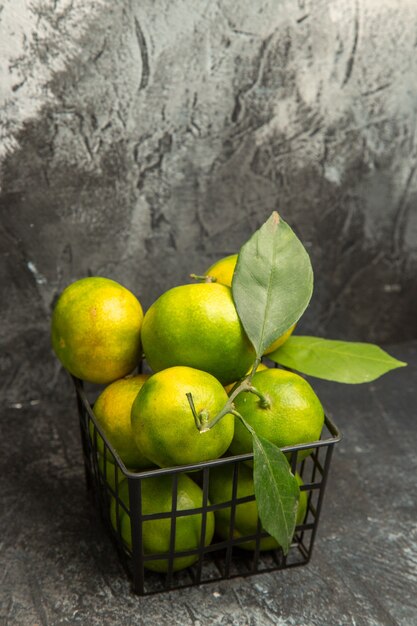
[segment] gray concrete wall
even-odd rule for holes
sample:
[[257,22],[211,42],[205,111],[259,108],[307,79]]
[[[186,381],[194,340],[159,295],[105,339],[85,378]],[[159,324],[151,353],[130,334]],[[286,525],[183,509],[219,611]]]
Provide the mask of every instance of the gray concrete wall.
[[414,0],[239,0],[132,0],[84,2],[80,0],[0,0],[1,254],[0,283],[2,287],[0,336],[2,383],[14,400],[11,382],[16,380],[28,398],[40,393],[44,384],[52,386],[60,371],[49,349],[49,320],[52,302],[68,283],[88,274],[110,276],[134,290],[146,308],[163,290],[187,280],[189,272],[201,272],[216,259],[236,250],[275,208],[294,227],[311,254],[316,276],[316,293],[299,331],[335,337],[386,342],[416,337],[417,214],[416,210],[417,6]]

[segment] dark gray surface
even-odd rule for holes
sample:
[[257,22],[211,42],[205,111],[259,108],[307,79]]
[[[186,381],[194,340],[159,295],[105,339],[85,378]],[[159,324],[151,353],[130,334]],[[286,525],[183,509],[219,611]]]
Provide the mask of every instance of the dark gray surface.
[[[191,0],[69,0],[0,1],[0,145],[1,169],[0,286],[4,295],[0,300],[0,369],[2,382],[10,376],[25,378],[29,394],[37,393],[56,372],[48,341],[49,314],[55,298],[68,283],[89,273],[109,276],[135,291],[146,308],[165,289],[186,281],[190,272],[202,273],[214,260],[235,251],[273,210],[278,208],[309,248],[316,275],[316,293],[303,321],[303,331],[359,340],[396,341],[416,339],[417,292],[416,129],[417,95],[415,41],[416,3],[399,0],[256,0],[221,0],[206,2]],[[41,357],[43,369],[35,367]]]
[[2,518],[0,581],[0,623],[9,626],[81,624],[90,626],[115,625],[204,625],[262,626],[270,624],[285,626],[411,626],[417,622],[417,603],[415,591],[417,580],[416,415],[417,343],[396,345],[389,350],[393,355],[410,363],[409,367],[391,373],[370,385],[348,386],[312,381],[326,408],[343,432],[344,438],[335,451],[314,555],[309,565],[298,569],[236,580],[143,598],[134,597],[112,545],[104,533],[86,496],[75,403],[69,381],[61,371],[52,392],[25,400],[22,406],[8,406],[1,423],[0,454],[2,469],[0,474]]

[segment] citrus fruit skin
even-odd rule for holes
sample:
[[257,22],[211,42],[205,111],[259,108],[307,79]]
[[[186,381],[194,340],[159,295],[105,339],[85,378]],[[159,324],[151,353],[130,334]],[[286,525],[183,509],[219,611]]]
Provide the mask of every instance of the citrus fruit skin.
[[283,345],[289,338],[293,332],[296,326],[296,324],[294,324],[271,344],[265,351],[264,354],[267,355],[273,352]]
[[[233,488],[233,463],[213,468],[210,472],[209,497],[212,504],[221,504],[232,500]],[[237,539],[256,534],[258,527],[258,511],[257,504],[255,500],[236,505],[235,514],[233,538]],[[251,496],[255,494],[252,469],[240,462],[238,470],[237,499]],[[225,508],[214,511],[216,532],[222,539],[228,539],[230,534],[231,508]],[[297,510],[296,525],[302,524],[305,518],[307,509],[307,491],[300,491],[300,497]],[[272,536],[261,538],[259,545],[261,551],[274,549],[280,546]],[[246,550],[255,550],[257,541],[252,540],[237,545]],[[297,472],[295,477],[300,487],[304,483]]]
[[172,366],[181,365],[192,367],[208,372],[220,380],[223,384],[227,384],[243,376],[255,359],[255,352],[243,329],[234,304],[230,288],[216,283],[197,283],[173,288],[161,295],[148,310],[143,320],[142,339],[144,352],[151,369],[156,372]]
[[[233,276],[237,261],[238,255],[234,254],[223,258],[214,263],[205,273],[206,276],[214,277],[218,283],[231,287]],[[291,335],[297,325],[295,324],[280,336],[265,350],[264,355],[269,354],[276,350],[279,347],[284,344]]]
[[113,280],[100,277],[88,277],[77,281],[68,286],[61,294],[53,311],[51,329],[52,346],[59,360],[69,372],[80,379],[95,383],[105,384],[127,375],[135,368],[140,358],[140,333],[143,316],[142,308],[136,297],[127,289]]
[[[172,509],[172,476],[160,476],[142,479],[141,483],[142,507],[142,515],[162,513],[170,513]],[[143,521],[142,530],[143,551],[145,555],[168,553],[170,547],[171,518],[163,518]],[[179,551],[196,549],[200,545],[202,521],[202,513],[176,517],[175,540],[175,550]],[[203,492],[186,474],[180,474],[178,478],[178,485],[176,507],[178,511],[190,510],[203,506]],[[130,517],[120,505],[118,511],[121,534],[124,543],[132,550],[131,524]],[[175,558],[173,562],[173,571],[178,571],[190,566],[198,560],[198,554]],[[147,560],[144,565],[147,569],[159,572],[168,572],[168,559]],[[208,511],[206,519],[205,546],[210,545],[214,532],[214,512]],[[118,495],[123,504],[129,511],[129,500],[128,481],[124,480],[119,486]],[[117,528],[117,508],[116,499],[112,496],[110,511],[111,522],[115,531]]]
[[232,280],[238,256],[237,254],[232,254],[221,259],[215,262],[204,274],[211,277],[215,278],[218,283],[231,287],[232,283]]
[[165,467],[195,463],[217,458],[227,450],[233,437],[234,427],[234,417],[230,414],[225,415],[216,425],[206,432],[202,433],[197,429],[186,394],[191,392],[197,414],[203,410],[207,411],[207,420],[212,419],[224,406],[227,401],[227,394],[220,382],[208,373],[187,367],[178,366],[166,369],[151,376],[143,386],[133,404],[131,413],[132,429],[137,446],[143,455],[161,467]]
[[[99,424],[110,443],[114,447],[120,458],[128,468],[141,469],[151,467],[152,463],[141,454],[134,440],[131,425],[131,411],[134,400],[145,382],[150,376],[143,374],[125,378],[116,381],[107,386],[97,399],[94,405],[93,410]],[[100,454],[104,452],[104,442],[98,433],[97,438],[97,447]]]
[[[319,439],[324,421],[324,411],[319,399],[307,381],[297,374],[276,368],[266,370],[255,374],[252,380],[253,386],[266,397],[270,404],[269,408],[262,408],[260,399],[254,394],[249,392],[243,392],[236,397],[235,402],[236,409],[253,428],[257,434],[267,439],[279,447],[291,446],[297,444],[313,442]],[[229,450],[234,454],[248,453],[252,451],[252,436],[237,417],[235,424],[235,434]],[[297,452],[299,461],[309,455],[311,450]]]

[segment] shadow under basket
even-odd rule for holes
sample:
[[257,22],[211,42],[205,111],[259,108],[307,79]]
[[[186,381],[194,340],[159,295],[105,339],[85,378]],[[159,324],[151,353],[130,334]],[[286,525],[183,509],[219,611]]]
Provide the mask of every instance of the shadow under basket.
[[[133,584],[133,591],[140,595],[145,595],[238,577],[264,573],[307,564],[310,559],[317,530],[333,448],[341,437],[335,424],[326,416],[321,439],[317,442],[283,448],[288,458],[293,473],[297,472],[302,480],[301,490],[307,492],[306,513],[302,522],[296,526],[291,546],[287,555],[279,548],[267,551],[261,550],[261,540],[268,536],[259,523],[253,534],[242,535],[234,529],[237,506],[254,500],[254,496],[237,497],[240,465],[253,459],[253,454],[224,457],[215,460],[180,467],[132,471],[126,468],[100,428],[92,411],[92,402],[81,381],[73,377],[77,398],[86,475],[87,488],[115,545],[122,564]],[[145,480],[160,476],[171,479],[171,506],[169,512],[144,513],[142,498]],[[232,486],[230,500],[216,504],[210,504],[209,495],[211,475],[218,467],[232,465]],[[177,511],[178,484],[184,474],[190,476],[201,487],[201,507]],[[198,536],[192,549],[176,550],[176,532],[179,518],[191,515],[198,520]],[[164,526],[168,550],[160,554],[144,548],[145,525],[151,525],[153,520],[165,520]],[[228,509],[230,513],[228,538],[222,539],[215,533],[210,544],[205,546],[208,518],[221,509]],[[177,562],[187,556],[193,564],[180,571],[175,571]],[[151,562],[164,563],[165,573],[155,573]],[[312,453],[303,460],[298,459],[299,452],[308,449]],[[251,541],[252,550],[242,549],[242,545]],[[128,532],[130,541],[126,541],[126,524],[129,528]],[[129,497],[122,497],[122,491]]]

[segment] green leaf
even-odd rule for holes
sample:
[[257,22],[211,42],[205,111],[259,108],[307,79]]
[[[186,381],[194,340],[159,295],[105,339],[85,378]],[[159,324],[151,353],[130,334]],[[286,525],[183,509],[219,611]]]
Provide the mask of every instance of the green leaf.
[[304,336],[292,336],[279,348],[275,352],[268,354],[268,358],[284,366],[315,377],[336,382],[354,384],[373,381],[387,372],[397,368],[406,366],[407,364],[396,359],[374,344],[323,339],[318,337]]
[[288,460],[279,448],[264,438],[256,434],[254,430],[244,419],[240,414],[234,413],[252,434],[254,457],[254,480],[255,494],[259,515],[263,528],[276,539],[283,550],[284,554],[288,553],[294,533],[300,492],[298,482],[291,472]]
[[294,534],[300,490],[297,481],[291,472],[288,461],[279,448],[267,440],[253,433],[254,465],[254,477],[255,495],[259,513],[263,528],[276,539],[285,554],[287,554]]
[[301,317],[311,298],[313,287],[313,273],[309,257],[305,249],[290,227],[274,212],[264,224],[242,247],[239,253],[232,283],[233,296],[238,313],[247,334],[254,347],[258,357],[280,336]]

